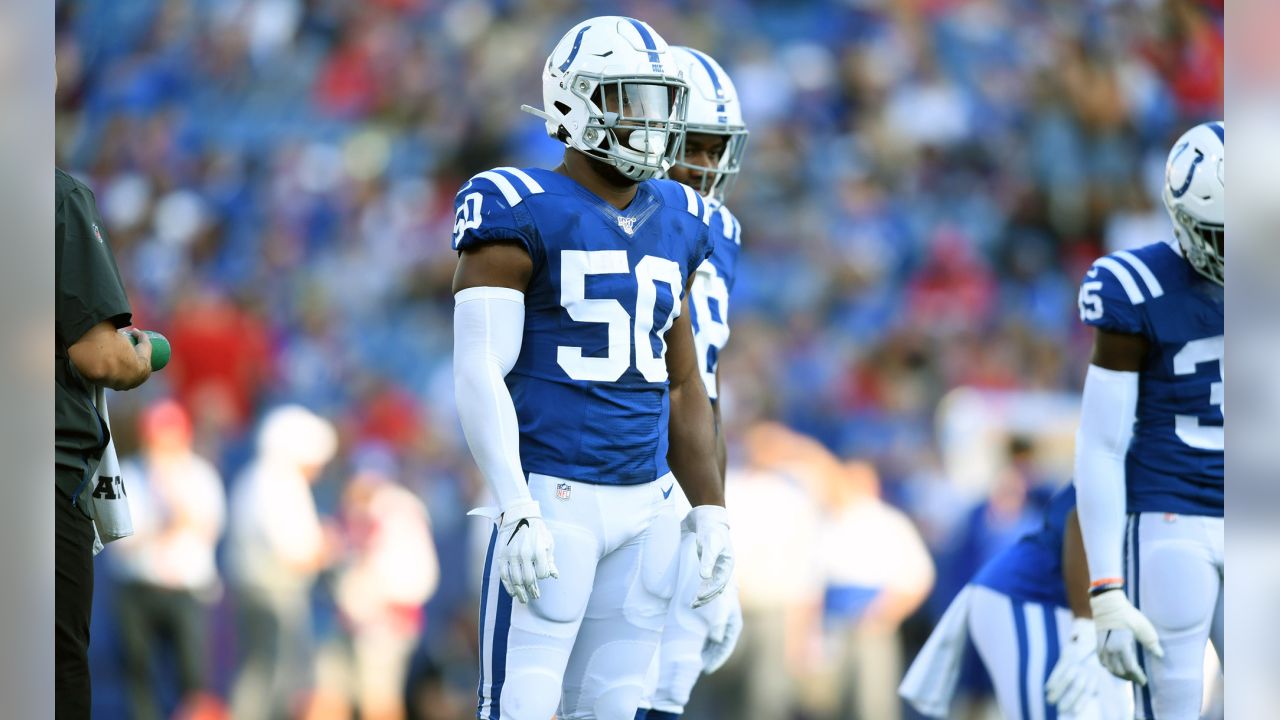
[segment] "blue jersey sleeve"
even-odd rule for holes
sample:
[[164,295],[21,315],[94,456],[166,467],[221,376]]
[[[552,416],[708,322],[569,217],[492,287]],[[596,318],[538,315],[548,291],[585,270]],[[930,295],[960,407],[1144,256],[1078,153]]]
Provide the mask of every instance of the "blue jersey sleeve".
[[716,250],[721,251],[723,245],[725,260],[721,273],[726,283],[727,291],[732,292],[737,277],[736,269],[737,259],[741,244],[741,227],[736,217],[725,205],[718,205],[711,225],[713,238],[717,244]]
[[527,197],[542,191],[535,183],[520,171],[508,168],[501,168],[480,173],[473,177],[455,195],[455,220],[452,241],[454,250],[459,252],[488,243],[511,242],[520,244],[531,257],[536,267],[543,262],[545,252],[528,206],[523,202]]
[[1078,306],[1082,322],[1106,331],[1125,334],[1144,334],[1146,323],[1142,305],[1145,300],[1142,290],[1128,266],[1114,256],[1097,259],[1081,283],[1078,298]]
[[712,237],[708,227],[704,226],[698,230],[698,237],[694,245],[694,251],[690,258],[690,262],[688,266],[690,270],[689,277],[691,277],[698,267],[713,254],[715,247],[715,238]]

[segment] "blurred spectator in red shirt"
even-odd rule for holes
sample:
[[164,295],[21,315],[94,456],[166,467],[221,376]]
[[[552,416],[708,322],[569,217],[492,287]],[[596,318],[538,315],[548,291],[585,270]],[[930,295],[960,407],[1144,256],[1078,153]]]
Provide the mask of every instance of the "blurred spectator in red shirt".
[[208,431],[219,437],[237,433],[252,419],[256,399],[271,374],[274,363],[265,325],[260,319],[238,307],[227,298],[211,291],[198,291],[179,300],[172,315],[173,320],[167,334],[175,351],[166,372],[179,400],[192,414],[198,437]]

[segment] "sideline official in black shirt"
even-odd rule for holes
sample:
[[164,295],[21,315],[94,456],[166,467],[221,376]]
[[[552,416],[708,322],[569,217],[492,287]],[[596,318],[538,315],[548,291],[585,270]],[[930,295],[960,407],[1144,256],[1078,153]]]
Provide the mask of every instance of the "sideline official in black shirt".
[[117,330],[131,324],[131,311],[92,191],[65,172],[55,169],[55,318],[55,707],[58,720],[90,718],[90,683],[88,657],[89,629],[93,587],[93,524],[74,501],[84,484],[91,480],[109,440],[109,432],[93,403],[96,385],[124,391],[141,385],[150,375],[151,346],[146,334],[131,329],[137,345]]

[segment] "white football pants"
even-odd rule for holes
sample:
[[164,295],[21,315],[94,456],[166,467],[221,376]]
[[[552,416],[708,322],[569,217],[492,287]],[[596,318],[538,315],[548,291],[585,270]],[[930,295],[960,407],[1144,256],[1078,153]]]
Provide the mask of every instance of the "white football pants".
[[1204,671],[1207,642],[1212,641],[1221,662],[1225,667],[1223,627],[1224,597],[1224,519],[1218,518],[1149,512],[1129,515],[1125,538],[1126,588],[1130,601],[1154,624],[1165,656],[1161,659],[1147,657],[1140,645],[1137,656],[1149,680],[1145,687],[1135,687],[1136,716],[1143,720],[1199,720],[1205,687]]
[[1097,696],[1074,715],[1061,714],[1046,700],[1044,686],[1059,657],[1060,649],[1070,642],[1072,614],[1067,608],[1015,600],[987,587],[972,585],[969,611],[969,635],[993,683],[1002,717],[1011,720],[1120,720],[1132,716],[1126,682],[1114,677],[1095,661],[1099,681]]
[[492,561],[497,532],[491,537],[485,568],[480,617],[480,678],[478,716],[481,720],[548,720],[554,715],[560,720],[633,720],[641,699],[646,673],[658,644],[675,584],[680,520],[667,495],[676,480],[669,474],[651,483],[628,486],[597,485],[532,474],[528,485],[555,540],[554,558],[560,578],[540,581],[541,598],[524,605],[513,601],[502,585]]
[[696,536],[692,533],[682,533],[679,551],[679,570],[675,593],[668,612],[659,650],[654,656],[647,678],[641,707],[682,715],[693,689],[703,670],[702,652],[714,618],[728,613],[725,607],[731,590],[723,593],[709,604],[697,609],[691,607],[701,583],[696,546]]

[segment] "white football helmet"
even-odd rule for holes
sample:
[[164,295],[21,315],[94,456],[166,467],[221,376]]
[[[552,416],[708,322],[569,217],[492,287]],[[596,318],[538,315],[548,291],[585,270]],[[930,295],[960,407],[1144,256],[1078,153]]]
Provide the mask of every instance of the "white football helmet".
[[686,132],[722,136],[726,138],[726,146],[715,167],[696,163],[686,154],[687,145],[683,144],[675,163],[701,176],[699,192],[723,202],[737,180],[748,138],[748,131],[744,122],[736,89],[732,81],[719,64],[706,54],[688,47],[674,46],[671,50],[678,67],[689,86],[689,93]]
[[616,167],[625,176],[637,182],[662,175],[670,167],[683,137],[687,87],[672,59],[668,44],[644,22],[621,16],[602,16],[583,21],[566,33],[549,56],[542,76],[544,108],[540,110],[526,105],[521,108],[544,119],[548,134],[573,148]]
[[1225,253],[1225,196],[1225,128],[1223,122],[1208,122],[1194,127],[1179,138],[1170,153],[1166,166],[1163,200],[1173,222],[1176,236],[1186,258],[1199,273],[1220,285],[1224,285]]

